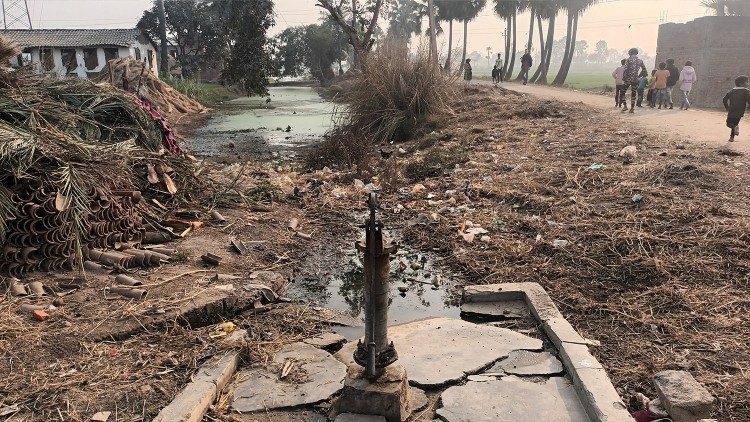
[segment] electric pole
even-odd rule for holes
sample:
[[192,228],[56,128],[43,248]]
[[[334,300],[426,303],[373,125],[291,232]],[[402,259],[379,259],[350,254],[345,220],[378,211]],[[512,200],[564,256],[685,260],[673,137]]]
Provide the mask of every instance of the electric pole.
[[28,7],[27,0],[0,0],[0,6],[2,7],[3,29],[33,29]]
[[158,9],[160,44],[160,60],[159,67],[160,73],[164,76],[169,76],[167,35],[166,34],[166,15],[164,3],[164,0],[156,0]]

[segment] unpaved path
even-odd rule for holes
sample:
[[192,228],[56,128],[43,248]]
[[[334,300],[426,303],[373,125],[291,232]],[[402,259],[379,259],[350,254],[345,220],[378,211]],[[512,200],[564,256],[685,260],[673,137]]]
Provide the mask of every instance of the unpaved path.
[[552,99],[568,102],[582,102],[590,106],[596,107],[613,116],[620,116],[635,123],[642,128],[652,130],[657,134],[671,136],[679,140],[692,142],[712,147],[723,147],[730,146],[734,149],[750,154],[750,119],[746,119],[741,123],[740,136],[735,143],[728,143],[729,131],[725,124],[726,114],[720,110],[692,109],[685,111],[676,108],[672,110],[665,110],[651,109],[647,107],[637,109],[635,114],[623,113],[613,106],[613,97],[547,86],[529,85],[525,86],[519,83],[502,83],[502,87],[541,98]]

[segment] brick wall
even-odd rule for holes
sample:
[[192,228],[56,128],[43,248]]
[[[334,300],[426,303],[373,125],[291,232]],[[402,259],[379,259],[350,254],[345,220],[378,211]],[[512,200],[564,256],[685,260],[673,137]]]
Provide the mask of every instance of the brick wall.
[[[669,58],[675,59],[675,64],[680,70],[687,60],[692,61],[697,73],[698,80],[691,93],[692,104],[700,107],[721,108],[723,95],[734,86],[734,78],[742,74],[750,76],[750,17],[729,16],[725,17],[705,16],[683,24],[671,23],[663,24],[659,28],[656,63],[651,65],[657,65]],[[679,92],[675,91],[675,100],[678,105]],[[675,90],[679,89],[679,83]]]

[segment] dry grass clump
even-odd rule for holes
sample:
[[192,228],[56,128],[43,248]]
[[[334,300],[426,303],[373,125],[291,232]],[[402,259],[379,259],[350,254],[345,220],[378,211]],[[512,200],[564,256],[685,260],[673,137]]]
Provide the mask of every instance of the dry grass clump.
[[[654,397],[650,377],[663,369],[687,369],[717,397],[719,420],[736,421],[750,420],[750,381],[746,369],[750,363],[747,317],[750,306],[750,218],[746,194],[747,168],[711,149],[690,145],[678,148],[669,140],[639,131],[579,104],[546,103],[535,99],[497,95],[488,88],[478,88],[456,104],[457,115],[445,124],[453,135],[438,148],[460,145],[469,153],[470,161],[449,175],[421,181],[441,204],[432,206],[420,200],[410,202],[408,209],[439,213],[439,224],[405,226],[402,237],[423,250],[439,251],[454,270],[464,275],[468,283],[538,282],[545,287],[563,313],[584,336],[602,341],[600,347],[592,348],[624,396],[633,389]],[[467,220],[488,230],[489,241],[468,243],[456,233]],[[629,143],[638,147],[638,160],[624,165],[616,152]],[[447,206],[447,191],[454,191],[455,211]],[[503,110],[508,117],[495,120],[496,110]],[[407,212],[400,217],[407,221],[415,216]],[[482,109],[463,107],[481,102]],[[528,110],[546,110],[537,114]]]
[[336,127],[329,133],[326,141],[309,155],[308,164],[314,167],[329,164],[341,166],[366,165],[375,145],[405,141],[414,138],[431,118],[451,113],[450,103],[455,97],[454,80],[440,74],[439,69],[430,61],[426,52],[420,49],[413,57],[403,45],[393,42],[388,42],[368,56],[365,71],[358,74],[346,85],[348,89],[341,91],[337,99],[345,103],[347,107]]

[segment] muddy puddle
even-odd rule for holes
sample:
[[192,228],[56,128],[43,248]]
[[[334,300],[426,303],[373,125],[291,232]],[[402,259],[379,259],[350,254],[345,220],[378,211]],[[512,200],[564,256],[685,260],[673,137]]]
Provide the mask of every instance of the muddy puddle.
[[[306,261],[299,269],[287,290],[287,296],[329,309],[340,314],[341,325],[333,329],[351,340],[361,337],[364,318],[363,274],[363,256],[355,250],[353,237],[349,243],[321,243],[317,249],[311,251]],[[390,258],[390,301],[388,313],[389,325],[401,324],[433,317],[460,317],[460,310],[450,292],[453,286],[460,283],[457,275],[442,269],[438,257],[405,248],[397,233],[391,233],[394,240],[399,246],[399,250]]]
[[245,158],[249,155],[261,155],[281,151],[290,156],[294,156],[296,149],[316,143],[333,124],[333,119],[337,109],[335,104],[320,97],[313,87],[297,86],[269,87],[270,97],[247,97],[226,102],[215,115],[205,126],[195,131],[186,141],[187,146],[198,155],[209,156],[236,154],[238,158]]

